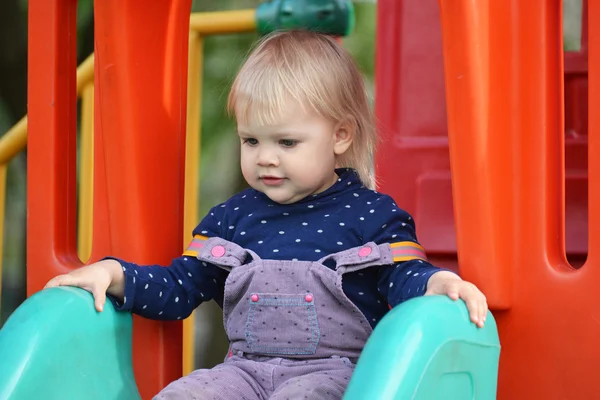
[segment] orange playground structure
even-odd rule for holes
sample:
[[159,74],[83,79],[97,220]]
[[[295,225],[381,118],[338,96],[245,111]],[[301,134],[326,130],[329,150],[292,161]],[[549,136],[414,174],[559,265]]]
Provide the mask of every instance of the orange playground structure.
[[[376,111],[384,141],[375,159],[380,188],[416,217],[419,237],[434,263],[455,268],[484,291],[497,323],[502,347],[498,385],[499,399],[590,399],[600,397],[595,380],[600,368],[600,300],[595,292],[600,281],[600,77],[600,23],[600,2],[584,0],[581,51],[563,53],[561,0],[498,1],[494,0],[377,0]],[[199,144],[185,134],[188,123],[200,123],[188,111],[188,66],[189,60],[191,0],[104,0],[95,2],[95,44],[93,100],[93,209],[88,212],[93,224],[90,261],[109,254],[143,263],[168,263],[182,248],[199,216],[184,216],[187,173],[197,168],[186,155]],[[27,294],[38,292],[51,277],[83,265],[77,253],[76,160],[76,100],[79,89],[76,80],[76,0],[29,0],[29,61]],[[133,317],[133,353],[135,376],[144,399],[182,375],[182,322],[165,323]],[[250,31],[254,28],[242,24],[231,31]]]

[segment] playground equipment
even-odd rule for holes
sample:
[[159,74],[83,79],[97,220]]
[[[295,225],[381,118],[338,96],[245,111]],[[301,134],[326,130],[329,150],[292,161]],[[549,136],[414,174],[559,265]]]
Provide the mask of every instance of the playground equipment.
[[[594,297],[597,280],[600,215],[599,116],[586,110],[598,108],[600,27],[586,21],[600,18],[600,4],[583,1],[582,50],[562,55],[561,1],[500,2],[487,0],[421,1],[378,0],[377,78],[376,110],[386,142],[377,155],[377,171],[382,191],[392,194],[418,221],[420,239],[436,264],[455,268],[485,291],[495,316],[503,347],[498,378],[498,399],[596,398],[595,373],[600,365],[598,300]],[[96,2],[95,116],[92,260],[108,253],[142,262],[164,263],[182,250],[183,236],[184,193],[191,187],[184,181],[195,168],[190,162],[191,135],[185,133],[189,0],[151,3],[132,0],[125,2]],[[27,339],[27,327],[37,322],[29,317],[40,304],[58,301],[81,311],[91,307],[90,295],[69,291],[37,292],[50,277],[80,264],[75,251],[74,168],[75,108],[74,3],[61,0],[30,0],[29,151],[28,293],[33,296],[17,310],[0,333],[0,354],[11,354],[12,364],[44,369],[40,358],[53,346],[41,345],[40,350],[20,351],[13,338]],[[465,318],[463,304],[425,297],[393,309],[379,325],[366,346],[348,390],[347,398],[431,398],[427,388],[440,387],[446,398],[491,398],[495,392],[498,345],[493,322],[480,332],[459,323]],[[122,330],[122,354],[131,351],[137,388],[144,399],[181,375],[181,325],[113,315],[111,309],[103,321],[88,319],[88,325]],[[26,387],[34,375],[16,375],[0,360],[0,387]],[[254,13],[237,14],[242,31],[255,30]],[[134,391],[127,365],[114,360],[126,370],[116,386]],[[128,350],[127,328],[133,324],[133,349]],[[38,343],[60,343],[50,334]],[[194,112],[188,112],[188,126],[197,122]],[[158,186],[170,196],[153,196]],[[428,319],[413,318],[414,313],[427,313]],[[51,364],[72,369],[72,362]],[[149,175],[154,179],[152,189],[144,181]],[[285,0],[269,6],[292,4]],[[99,365],[86,365],[94,372]],[[138,18],[143,7],[145,20]]]
[[[110,302],[102,313],[94,312],[92,295],[80,289],[63,287],[38,292],[17,309],[0,332],[0,399],[21,400],[36,398],[42,391],[46,400],[110,399],[127,400],[152,397],[146,382],[138,378],[136,383],[131,362],[132,348],[132,317],[128,314],[116,312]],[[348,400],[377,399],[432,399],[439,398],[462,399],[470,398],[493,399],[496,388],[498,359],[500,350],[494,319],[489,314],[486,328],[480,329],[470,323],[467,310],[462,302],[454,302],[447,298],[437,296],[407,302],[392,310],[376,328],[362,355],[344,398]]]
[[[452,266],[458,256],[461,274],[481,287],[495,316],[503,348],[500,363],[498,399],[596,399],[595,371],[600,367],[598,300],[594,294],[599,272],[600,199],[598,114],[589,111],[598,108],[599,25],[587,22],[600,18],[600,4],[583,1],[581,51],[563,54],[561,1],[498,2],[485,0],[440,2],[379,1],[379,38],[395,39],[378,42],[377,86],[399,89],[378,91],[376,109],[389,144],[378,153],[378,172],[384,187],[419,220],[419,235],[431,258]],[[567,229],[571,240],[564,240]],[[568,264],[566,254],[576,267]]]

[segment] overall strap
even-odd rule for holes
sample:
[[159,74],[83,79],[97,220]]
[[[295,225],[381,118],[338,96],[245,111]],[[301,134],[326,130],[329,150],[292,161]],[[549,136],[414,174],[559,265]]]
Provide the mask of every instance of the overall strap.
[[412,242],[398,242],[390,244],[386,243],[378,245],[373,242],[369,242],[361,246],[356,247],[332,254],[321,259],[319,262],[323,263],[330,260],[335,262],[337,271],[342,274],[356,271],[373,266],[378,266],[391,265],[395,263],[414,259],[427,260],[424,250],[419,244]]
[[234,268],[241,266],[247,263],[250,259],[255,260],[259,259],[258,255],[251,250],[245,249],[234,243],[218,237],[213,237],[209,238],[201,235],[195,235],[192,241],[184,253],[184,255],[196,256],[200,260],[217,266],[226,270],[230,271]]
[[389,244],[376,245],[373,241],[363,245],[332,254],[319,260],[320,263],[324,263],[329,260],[335,261],[336,266],[335,268],[338,273],[343,274],[348,272],[352,272],[367,268],[372,266],[389,265],[393,264],[393,258]]

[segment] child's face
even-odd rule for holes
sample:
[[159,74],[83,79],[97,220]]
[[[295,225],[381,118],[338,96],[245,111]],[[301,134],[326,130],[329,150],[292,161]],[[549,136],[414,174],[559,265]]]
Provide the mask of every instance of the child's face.
[[335,168],[336,156],[346,151],[351,142],[351,137],[341,126],[320,115],[311,108],[303,107],[298,101],[288,101],[279,121],[272,125],[260,125],[250,119],[247,125],[238,123],[238,131],[241,141],[241,166],[244,177],[251,187],[266,194],[273,201],[283,204],[293,203],[307,196],[322,192],[334,184],[337,179]]

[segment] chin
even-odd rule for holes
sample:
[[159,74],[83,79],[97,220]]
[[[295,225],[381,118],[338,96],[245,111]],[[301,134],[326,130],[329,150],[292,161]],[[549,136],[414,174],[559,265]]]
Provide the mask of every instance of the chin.
[[263,194],[264,193],[273,201],[280,204],[292,204],[302,199],[306,196],[295,193],[283,193],[266,189],[268,190],[262,190]]
[[299,200],[297,199],[291,198],[288,196],[279,196],[271,194],[267,192],[264,193],[273,201],[279,204],[291,204],[297,201]]

